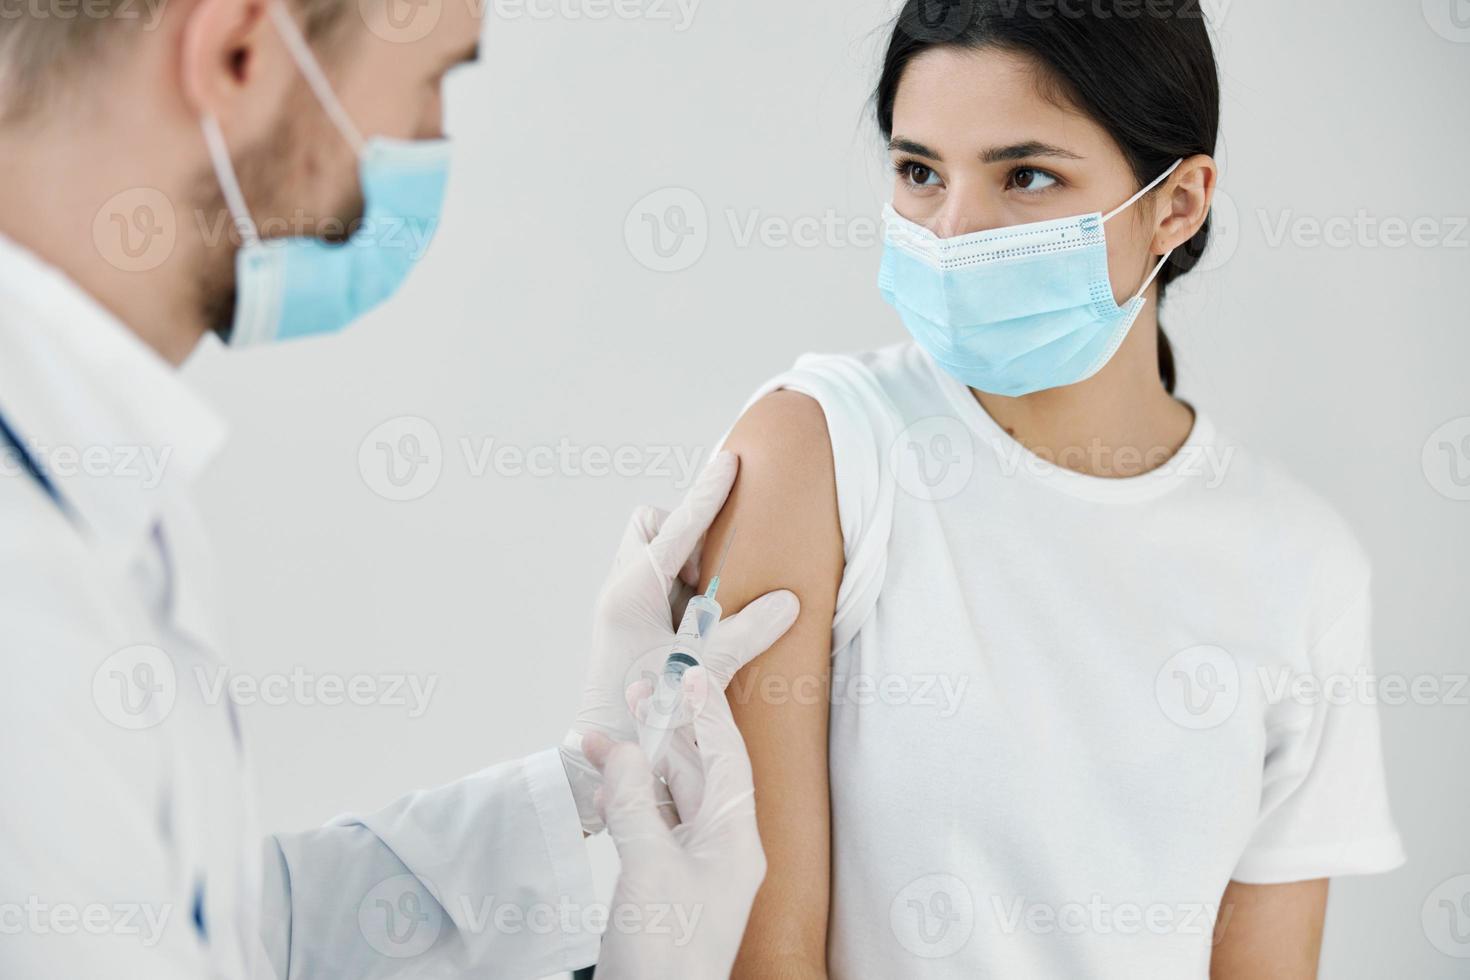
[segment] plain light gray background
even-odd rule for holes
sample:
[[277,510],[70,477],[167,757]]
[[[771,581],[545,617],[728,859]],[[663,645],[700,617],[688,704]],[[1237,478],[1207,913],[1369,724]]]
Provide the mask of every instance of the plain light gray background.
[[[206,350],[188,372],[232,420],[233,444],[204,486],[239,672],[434,677],[438,686],[420,718],[400,704],[247,706],[269,829],[296,829],[556,743],[577,705],[591,600],[634,504],[676,502],[682,487],[677,454],[708,454],[751,390],[806,350],[858,350],[904,338],[875,289],[877,217],[889,183],[866,103],[881,53],[891,0],[625,0],[618,8],[569,0],[491,3],[483,65],[453,81],[449,120],[459,143],[446,223],[421,271],[390,305],[342,338],[235,356]],[[1345,511],[1376,563],[1378,670],[1452,687],[1467,667],[1470,435],[1470,230],[1470,128],[1470,5],[1463,0],[1358,0],[1334,5],[1227,0],[1213,4],[1225,97],[1221,226],[1209,270],[1182,281],[1163,313],[1182,360],[1182,392],[1257,451],[1280,459]],[[1382,708],[1390,787],[1411,860],[1395,874],[1333,885],[1324,966],[1326,977],[1467,976],[1470,962],[1441,953],[1451,922],[1439,898],[1464,896],[1470,871],[1470,691],[1430,704]],[[425,460],[405,487],[394,487],[379,443],[414,451]],[[694,231],[660,272],[648,220]],[[501,447],[546,453],[534,467],[484,453]],[[621,446],[621,474],[590,476]],[[602,841],[593,845],[605,876],[614,860]],[[1470,931],[1470,900],[1457,923]]]

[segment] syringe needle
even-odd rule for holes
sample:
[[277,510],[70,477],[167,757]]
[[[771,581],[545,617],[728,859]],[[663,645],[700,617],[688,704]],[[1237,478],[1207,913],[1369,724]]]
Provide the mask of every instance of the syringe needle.
[[738,527],[733,527],[725,545],[715,573],[711,580],[706,596],[712,599],[716,597],[720,583],[720,577],[734,542]]
[[721,574],[728,558],[735,539],[738,532],[738,528],[732,527],[731,533],[724,547],[719,564],[714,575],[717,577]]

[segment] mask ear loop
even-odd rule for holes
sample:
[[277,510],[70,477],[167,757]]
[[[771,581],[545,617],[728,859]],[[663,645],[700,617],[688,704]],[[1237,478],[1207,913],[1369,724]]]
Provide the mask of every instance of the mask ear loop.
[[1139,191],[1124,203],[1103,217],[1101,222],[1105,223],[1129,208],[1161,184],[1175,172],[1184,163],[1184,158],[1180,158],[1158,177]]
[[[1167,180],[1184,162],[1184,158],[1180,158],[1157,178],[1139,191],[1123,204],[1103,217],[1101,222],[1105,223],[1131,207],[1146,195]],[[1135,301],[1142,297],[1167,263],[1174,250],[1170,249],[1163,257],[1146,278],[1132,300]]]
[[333,90],[304,36],[289,12],[280,2],[273,0],[268,7],[268,14],[282,41],[327,115],[358,156],[362,155],[365,145],[365,141]]
[[1170,249],[1163,257],[1146,278],[1138,291],[1132,301],[1136,301],[1142,297],[1160,273],[1169,260],[1174,250]]
[[211,113],[203,117],[201,124],[207,148],[228,208],[244,245],[248,247],[259,243],[260,238],[258,230],[249,212],[230,157],[227,145],[217,120]]

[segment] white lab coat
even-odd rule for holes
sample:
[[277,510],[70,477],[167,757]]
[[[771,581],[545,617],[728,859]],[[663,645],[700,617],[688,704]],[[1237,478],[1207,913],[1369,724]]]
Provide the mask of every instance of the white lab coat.
[[200,679],[220,667],[208,554],[189,497],[191,483],[224,441],[223,426],[163,361],[68,279],[0,236],[0,414],[49,472],[65,510],[0,446],[0,975],[9,980],[318,977],[358,980],[389,976],[540,977],[592,963],[599,940],[586,921],[554,911],[590,907],[594,887],[575,805],[555,751],[491,768],[439,790],[414,794],[373,815],[343,817],[316,831],[263,838],[257,830],[250,756],[233,705]]

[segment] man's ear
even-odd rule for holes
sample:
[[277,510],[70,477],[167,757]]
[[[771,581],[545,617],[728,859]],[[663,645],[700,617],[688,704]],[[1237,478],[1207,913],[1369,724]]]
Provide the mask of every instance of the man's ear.
[[284,0],[200,0],[189,13],[182,31],[180,61],[181,87],[186,104],[200,119],[209,114],[218,119],[225,132],[235,137],[231,142],[249,142],[266,134],[279,116],[281,102],[293,83],[295,67],[267,15],[267,4]]
[[1158,209],[1159,224],[1154,241],[1154,253],[1161,255],[1190,241],[1203,225],[1209,213],[1218,180],[1218,166],[1212,156],[1198,155],[1185,160],[1165,186],[1163,202]]

